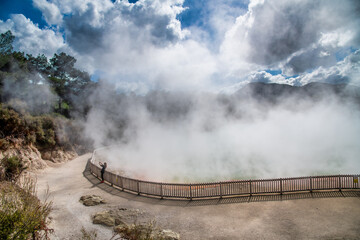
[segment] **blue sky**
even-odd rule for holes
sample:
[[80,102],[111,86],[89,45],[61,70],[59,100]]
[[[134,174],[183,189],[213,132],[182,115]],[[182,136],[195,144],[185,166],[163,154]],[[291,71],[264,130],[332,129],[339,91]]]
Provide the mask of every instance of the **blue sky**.
[[316,4],[309,0],[299,1],[211,0],[171,0],[167,1],[153,0],[134,1],[90,0],[63,1],[59,0],[2,0],[0,10],[0,32],[11,30],[16,38],[14,45],[15,49],[33,54],[44,54],[51,58],[53,53],[63,51],[78,58],[77,66],[101,78],[112,82],[125,91],[145,92],[154,88],[189,90],[194,89],[209,91],[234,91],[249,82],[259,81],[297,85],[303,85],[312,81],[349,83],[359,85],[359,75],[360,19],[356,10],[360,5],[359,1],[347,0],[341,2],[333,0],[320,1]]
[[22,14],[26,17],[31,19],[33,22],[38,24],[41,28],[45,26],[46,24],[42,17],[42,12],[38,9],[33,6],[32,1],[33,0],[1,0],[0,17],[1,20],[5,21],[10,18],[11,13],[12,14]]
[[[11,14],[22,14],[26,17],[30,19],[35,23],[41,28],[45,27],[47,24],[45,20],[43,19],[41,11],[33,6],[33,0],[2,0],[1,4],[0,13],[0,19],[5,21],[11,17]],[[206,1],[202,0],[188,0],[184,2],[184,7],[189,8],[176,17],[180,20],[183,27],[189,27],[195,25],[201,27],[207,27],[206,19],[208,14],[208,9],[205,7]],[[136,3],[138,0],[129,0],[129,3]],[[247,5],[240,4],[244,7]]]

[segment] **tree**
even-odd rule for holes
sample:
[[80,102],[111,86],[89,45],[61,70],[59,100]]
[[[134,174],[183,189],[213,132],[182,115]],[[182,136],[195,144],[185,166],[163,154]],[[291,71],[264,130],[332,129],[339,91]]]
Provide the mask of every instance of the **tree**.
[[51,67],[52,67],[51,72],[52,76],[58,78],[70,80],[72,76],[75,69],[74,66],[76,62],[75,58],[63,52],[58,55],[59,54],[54,54],[54,57],[50,59]]
[[63,52],[59,54],[54,54],[54,57],[50,59],[51,66],[49,79],[55,91],[59,97],[58,109],[59,113],[68,115],[68,109],[64,109],[64,106],[70,108],[74,109],[75,107],[74,99],[81,95],[82,93],[91,83],[90,77],[88,73],[75,68],[76,59],[73,57]]
[[[42,89],[47,87],[46,83],[49,82],[52,92],[57,95],[57,104],[54,104],[52,95],[51,101],[44,101],[38,98],[40,102],[47,102],[55,112],[59,113],[69,118],[71,109],[83,115],[88,111],[89,106],[85,104],[88,97],[96,84],[92,82],[88,73],[75,68],[76,58],[65,53],[56,54],[49,60],[44,54],[40,54],[36,57],[30,54],[26,54],[22,52],[13,51],[13,42],[15,38],[10,31],[0,34],[0,100],[8,102],[14,99],[19,99],[25,103],[37,92],[42,93]],[[6,89],[11,89],[11,91],[3,90],[6,82]]]
[[28,68],[30,72],[37,72],[47,76],[50,74],[50,70],[51,66],[47,58],[44,54],[40,54],[36,57],[35,57],[30,54],[28,54],[26,55],[27,59]]
[[4,55],[8,55],[12,53],[13,49],[13,48],[12,44],[15,38],[10,30],[6,31],[8,32],[2,33],[1,32],[0,39],[0,54]]
[[70,84],[74,70],[74,66],[76,62],[75,58],[63,52],[59,54],[54,54],[53,58],[50,59],[51,68],[50,69],[50,74],[49,79],[53,88],[59,97],[58,102],[58,106],[57,111],[62,114],[69,115],[68,110],[71,103],[71,91]]
[[13,48],[12,44],[15,38],[12,34],[12,32],[10,31],[8,31],[4,33],[1,33],[0,38],[0,70],[4,69],[8,69],[10,68],[11,54],[13,50]]

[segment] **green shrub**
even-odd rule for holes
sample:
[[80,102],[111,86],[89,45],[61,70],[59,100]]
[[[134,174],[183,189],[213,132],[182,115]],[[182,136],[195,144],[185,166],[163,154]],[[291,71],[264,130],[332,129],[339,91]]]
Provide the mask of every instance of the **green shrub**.
[[65,118],[58,114],[52,114],[33,116],[27,113],[20,113],[4,104],[0,104],[0,124],[1,128],[0,133],[0,139],[5,139],[0,142],[0,149],[5,150],[12,146],[7,140],[13,138],[20,139],[25,144],[33,144],[41,150],[44,149],[51,149],[57,146],[67,149],[73,149],[73,146],[86,145],[91,145],[83,140],[81,133],[83,128],[80,124]]
[[36,134],[33,132],[31,132],[25,136],[25,140],[27,144],[32,144],[36,143]]
[[16,181],[24,170],[26,169],[23,164],[21,160],[16,156],[10,156],[12,157],[5,156],[0,162],[2,166],[4,169],[4,180],[9,181]]
[[11,109],[5,108],[0,105],[0,123],[2,134],[6,136],[17,136],[21,134],[25,131],[25,126],[24,121],[23,121],[18,113]]
[[25,178],[21,183],[16,184],[12,182],[4,181],[0,182],[0,238],[5,240],[10,239],[49,239],[49,234],[54,231],[48,228],[48,216],[51,210],[52,203],[50,202],[41,203],[39,199],[35,195],[35,182]]
[[54,147],[58,143],[56,137],[56,129],[59,127],[57,123],[56,118],[48,115],[34,116],[29,116],[29,115],[25,117],[25,120],[29,130],[27,135],[34,135],[29,139],[33,140],[33,136],[35,136],[36,141],[35,141],[37,145],[41,147],[48,148]]
[[57,144],[56,137],[55,133],[57,128],[56,118],[49,115],[32,116],[28,114],[20,114],[12,109],[0,105],[0,124],[2,127],[2,135],[11,137],[20,138],[24,139],[28,143],[32,143],[42,147],[52,147]]

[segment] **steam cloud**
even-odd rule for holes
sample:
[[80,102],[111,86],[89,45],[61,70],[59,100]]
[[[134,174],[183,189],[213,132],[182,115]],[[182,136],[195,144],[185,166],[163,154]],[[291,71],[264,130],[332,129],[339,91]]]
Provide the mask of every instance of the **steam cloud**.
[[[6,102],[15,109],[21,112],[27,111],[33,114],[39,114],[48,113],[51,111],[54,104],[57,100],[57,96],[51,91],[48,81],[38,73],[26,73],[22,71],[18,80],[11,77],[6,77],[3,81],[2,93],[3,101]],[[28,84],[29,81],[32,84]]]
[[[360,138],[360,116],[359,105],[341,99],[328,91],[317,94],[316,100],[309,98],[302,94],[279,97],[274,104],[266,103],[255,96],[254,92],[245,90],[233,95],[222,95],[199,93],[152,92],[143,97],[123,96],[117,108],[112,100],[108,99],[107,105],[112,111],[112,116],[123,116],[111,122],[103,113],[110,111],[95,107],[90,115],[87,127],[89,133],[93,138],[97,147],[103,145],[113,145],[114,147],[101,151],[99,155],[110,163],[110,167],[115,171],[121,170],[129,176],[144,179],[163,181],[195,182],[249,178],[264,178],[349,173],[359,172],[360,168],[358,162]],[[121,120],[124,124],[121,141],[115,138],[109,141],[108,135],[114,136]],[[260,94],[266,97],[266,92]]]

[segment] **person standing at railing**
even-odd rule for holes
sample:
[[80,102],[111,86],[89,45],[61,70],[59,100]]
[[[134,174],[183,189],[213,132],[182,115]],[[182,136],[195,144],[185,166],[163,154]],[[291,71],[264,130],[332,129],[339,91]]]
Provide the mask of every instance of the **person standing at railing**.
[[108,163],[104,162],[105,163],[99,162],[99,165],[102,167],[101,172],[101,179],[102,179],[101,183],[104,183],[104,176],[105,170],[107,166],[107,164]]

